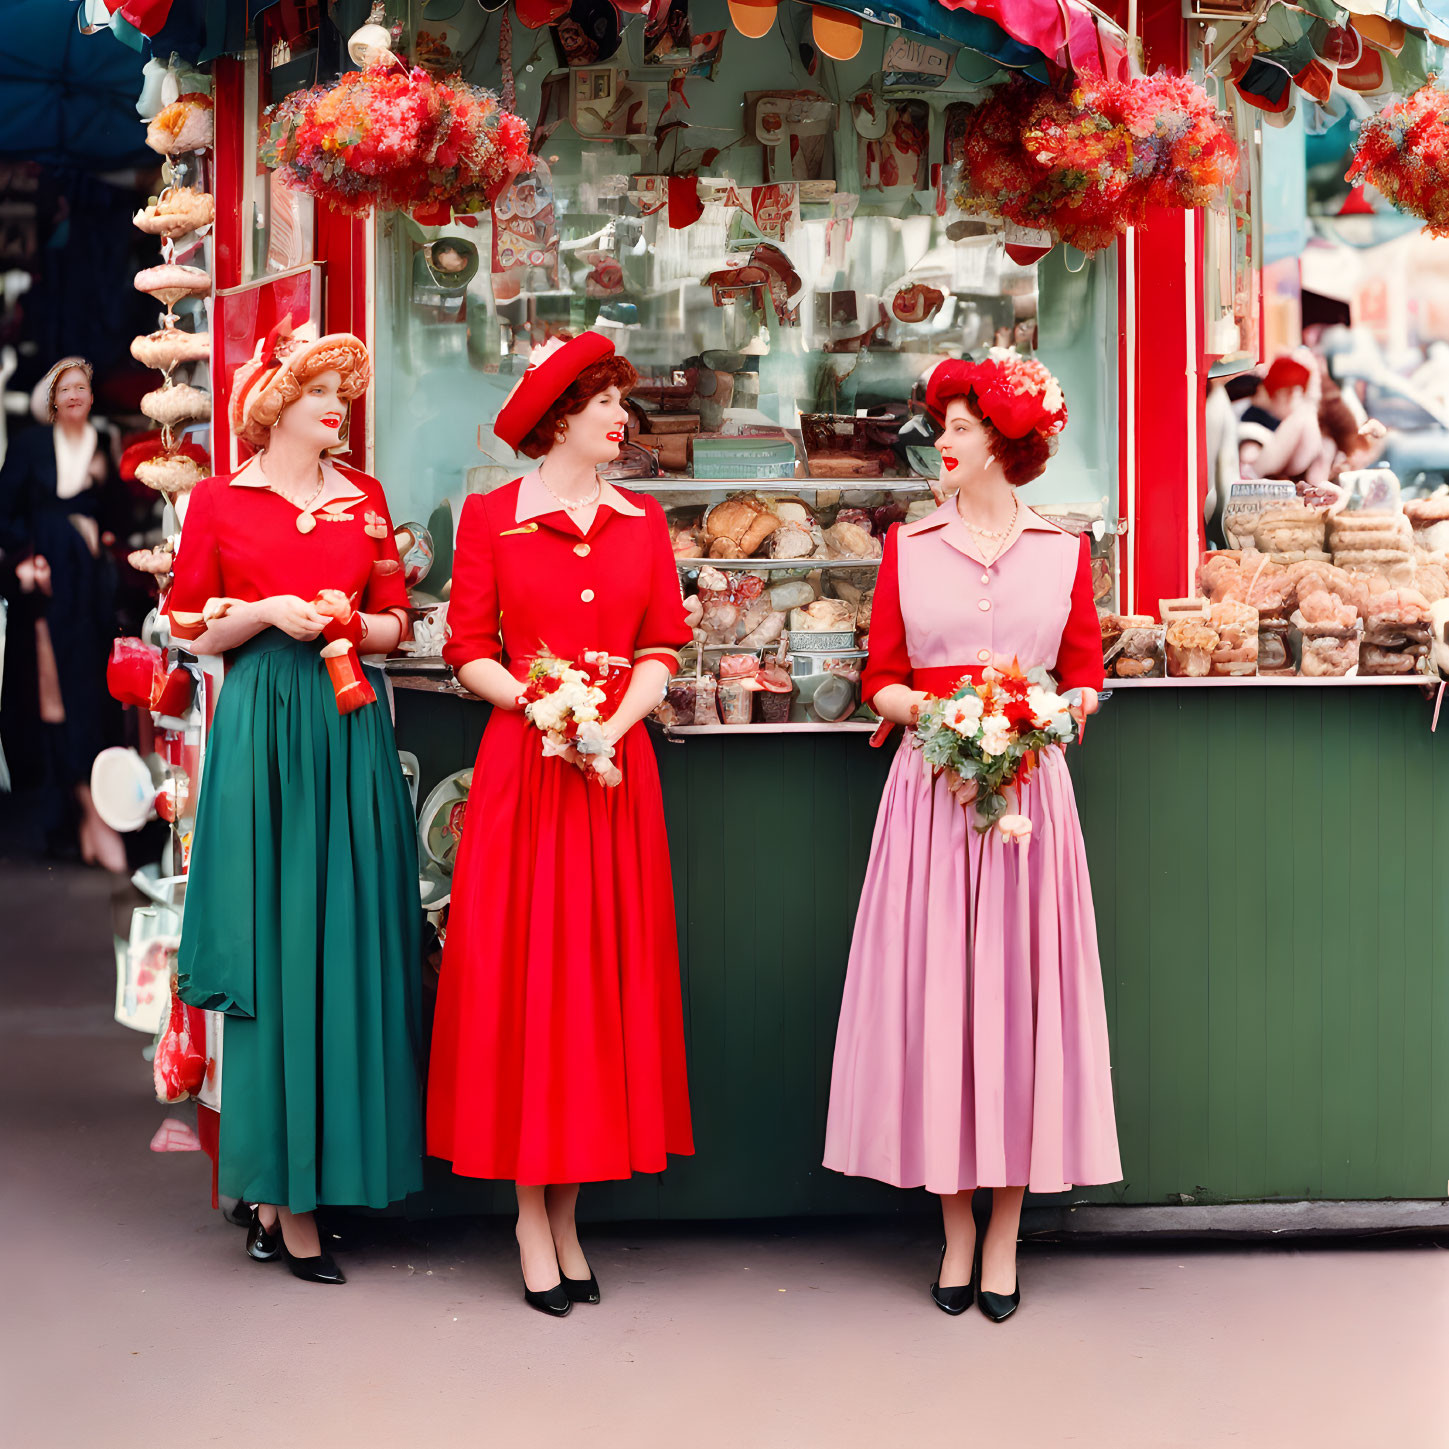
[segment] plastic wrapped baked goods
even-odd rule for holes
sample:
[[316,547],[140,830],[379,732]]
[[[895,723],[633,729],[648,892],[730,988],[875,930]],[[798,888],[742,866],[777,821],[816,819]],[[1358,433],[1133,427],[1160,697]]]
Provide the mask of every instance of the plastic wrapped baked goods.
[[1162,677],[1165,672],[1164,637],[1166,628],[1146,616],[1125,616],[1118,620],[1120,631],[1111,650],[1104,650],[1104,662],[1108,677],[1125,679]]
[[1449,567],[1439,558],[1429,558],[1421,554],[1416,561],[1414,587],[1431,603],[1449,596]]
[[758,689],[759,660],[757,656],[746,654],[723,655],[718,662],[718,682],[716,702],[721,722],[726,725],[741,725],[750,723],[753,715],[754,697]]
[[793,679],[791,662],[782,643],[774,654],[768,655],[762,661],[758,678],[760,688],[756,701],[756,712],[761,723],[778,724],[788,722],[796,690]]
[[843,599],[821,598],[804,607],[793,609],[790,618],[790,627],[793,632],[820,633],[834,633],[854,629],[856,613],[855,607]]
[[174,240],[215,222],[215,203],[211,194],[188,187],[165,188],[156,201],[134,214],[133,223],[142,232]]
[[1241,676],[1255,674],[1257,669],[1259,614],[1254,606],[1231,600],[1226,600],[1209,606],[1208,622],[1218,635],[1218,642],[1211,655],[1211,674],[1219,676]]
[[880,557],[882,550],[881,542],[870,534],[868,525],[840,519],[823,533],[828,558],[873,558]]
[[785,523],[770,533],[765,542],[762,552],[764,556],[774,559],[807,559],[814,555],[818,546],[818,529],[797,523]]
[[1292,616],[1292,624],[1304,633],[1321,633],[1344,632],[1355,627],[1358,621],[1358,610],[1355,604],[1323,589],[1301,595],[1298,608]]
[[1254,542],[1259,551],[1270,554],[1320,552],[1324,550],[1326,509],[1311,506],[1299,499],[1269,503],[1258,513],[1253,533]]
[[1263,676],[1286,676],[1296,674],[1290,647],[1290,625],[1286,620],[1278,619],[1265,620],[1260,618],[1258,633],[1258,675]]
[[668,687],[665,704],[674,712],[672,723],[683,726],[694,726],[720,723],[716,705],[717,683],[711,674],[677,675]]
[[698,519],[686,519],[672,520],[670,526],[671,541],[675,558],[680,560],[699,558],[703,557],[706,551],[706,538]]
[[1400,649],[1389,649],[1364,641],[1361,646],[1359,654],[1359,674],[1365,676],[1397,676],[1411,674],[1420,671],[1421,661],[1428,655],[1428,644]]
[[1109,650],[1113,650],[1119,641],[1123,630],[1123,622],[1121,616],[1111,613],[1099,613],[1099,622],[1102,647],[1105,656]]
[[1341,634],[1301,635],[1302,649],[1299,672],[1306,677],[1343,677],[1356,670],[1359,664],[1360,631],[1356,628]]
[[1404,505],[1404,512],[1412,527],[1415,546],[1421,553],[1441,555],[1449,551],[1449,496],[1437,496],[1429,498],[1408,500]]
[[208,420],[211,416],[211,398],[209,393],[185,384],[175,384],[147,393],[141,399],[141,411],[159,425],[175,427]]
[[1358,510],[1339,513],[1330,521],[1328,535],[1335,564],[1342,568],[1393,574],[1393,582],[1411,582],[1414,551],[1412,527],[1407,517],[1399,511],[1372,511]]
[[1213,653],[1218,646],[1219,638],[1217,631],[1204,621],[1184,617],[1166,626],[1165,647],[1167,674],[1173,677],[1205,677],[1210,673]]

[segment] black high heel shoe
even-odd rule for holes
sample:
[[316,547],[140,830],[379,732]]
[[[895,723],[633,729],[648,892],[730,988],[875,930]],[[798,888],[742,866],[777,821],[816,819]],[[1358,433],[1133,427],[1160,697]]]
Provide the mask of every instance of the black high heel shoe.
[[[1016,1287],[1010,1295],[997,1294],[979,1287],[977,1293],[977,1305],[983,1315],[993,1322],[998,1323],[1003,1322],[1013,1314],[1020,1305],[1021,1297],[1019,1275],[1018,1270]],[[976,1273],[979,1281],[981,1252],[978,1248],[978,1253]]]
[[268,1230],[261,1224],[258,1207],[253,1206],[247,1230],[245,1249],[247,1255],[254,1260],[260,1262],[275,1261],[281,1254],[283,1247],[279,1224]]
[[561,1284],[570,1302],[594,1304],[600,1303],[601,1297],[599,1286],[595,1275],[591,1271],[588,1279],[573,1279],[561,1274]]
[[944,1263],[946,1247],[943,1245],[937,1280],[930,1285],[931,1298],[941,1310],[953,1316],[963,1314],[972,1302],[976,1273],[974,1265],[971,1280],[968,1284],[942,1288],[939,1283],[940,1268]]
[[331,1256],[325,1249],[315,1256],[299,1257],[293,1255],[282,1241],[281,1248],[291,1273],[300,1280],[314,1283],[336,1285],[345,1284],[346,1278]]
[[524,1298],[527,1305],[552,1317],[560,1318],[567,1315],[572,1309],[573,1302],[561,1279],[560,1283],[546,1290],[538,1291],[529,1289],[525,1283]]

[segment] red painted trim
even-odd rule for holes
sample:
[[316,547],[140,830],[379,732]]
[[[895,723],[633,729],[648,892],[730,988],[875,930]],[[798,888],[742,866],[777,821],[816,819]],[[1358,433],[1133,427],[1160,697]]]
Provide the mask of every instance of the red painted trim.
[[242,281],[243,232],[242,203],[245,142],[244,129],[244,65],[236,59],[219,58],[213,66],[215,141],[213,157],[213,187],[216,205],[216,220],[213,236],[214,282],[218,288],[234,287]]
[[[353,218],[319,203],[315,215],[315,256],[324,265],[323,310],[324,330],[330,332],[351,332],[372,347],[374,339],[368,336],[367,299],[367,231],[372,217]],[[366,398],[353,402],[349,422],[349,449],[340,459],[360,469],[366,470]]]
[[[1188,357],[1196,358],[1202,373],[1201,241],[1195,214],[1162,210],[1152,215],[1147,226],[1136,232],[1136,269],[1128,284],[1134,287],[1138,328],[1135,386],[1135,435],[1128,442],[1136,451],[1135,538],[1129,540],[1133,567],[1132,606],[1135,611],[1156,613],[1159,599],[1184,595],[1190,583],[1185,550],[1190,526],[1188,479],[1204,477],[1203,395],[1188,376]],[[1187,34],[1177,0],[1155,0],[1144,7],[1140,18],[1146,69],[1187,67]],[[1189,236],[1195,239],[1196,270],[1190,276],[1186,259]],[[1189,435],[1195,414],[1197,443],[1189,448]],[[1189,288],[1196,304],[1189,315]]]
[[[1130,407],[1135,381],[1130,369],[1128,316],[1130,277],[1123,245],[1119,244],[1117,251],[1117,304],[1116,309],[1118,452],[1118,512],[1121,520],[1129,517],[1126,481],[1129,475],[1133,443]],[[1119,612],[1131,612],[1133,571],[1132,564],[1133,535],[1118,538],[1118,585],[1116,606]]]

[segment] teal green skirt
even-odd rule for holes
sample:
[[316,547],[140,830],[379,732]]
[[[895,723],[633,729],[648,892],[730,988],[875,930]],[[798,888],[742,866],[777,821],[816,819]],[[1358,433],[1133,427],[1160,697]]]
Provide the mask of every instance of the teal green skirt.
[[302,643],[270,628],[233,652],[208,739],[187,886],[179,961],[180,994],[189,1004],[224,1011],[218,1189],[228,1196],[308,1211],[320,1204],[384,1206],[421,1187],[421,918],[414,821],[379,675],[368,670],[379,701],[341,717],[318,643]]

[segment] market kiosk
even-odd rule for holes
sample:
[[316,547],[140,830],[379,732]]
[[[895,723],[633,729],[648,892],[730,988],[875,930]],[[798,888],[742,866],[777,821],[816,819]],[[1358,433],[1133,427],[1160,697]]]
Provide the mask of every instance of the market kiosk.
[[[1449,1030],[1435,964],[1444,929],[1431,880],[1447,842],[1420,656],[1404,675],[1307,674],[1313,638],[1259,598],[1199,594],[1205,485],[1203,401],[1209,379],[1259,361],[1258,112],[1222,84],[1242,158],[1235,186],[1206,210],[1162,213],[1091,256],[988,218],[958,187],[962,115],[1014,71],[1045,79],[1045,56],[982,16],[924,3],[906,17],[814,9],[681,1],[639,23],[605,2],[570,9],[419,6],[395,16],[394,46],[423,66],[490,86],[531,123],[537,160],[488,209],[345,216],[287,189],[263,162],[267,107],[309,75],[306,53],[262,25],[263,50],[216,62],[215,395],[267,326],[298,307],[370,341],[378,380],[353,416],[352,457],[386,484],[395,520],[409,520],[416,643],[389,663],[399,741],[417,760],[426,899],[438,921],[486,706],[459,691],[438,656],[460,502],[523,471],[489,426],[535,343],[560,330],[606,330],[642,374],[618,481],[664,503],[698,637],[655,732],[673,850],[697,1153],[658,1178],[602,1186],[589,1209],[623,1219],[900,1211],[900,1195],[819,1167],[831,1049],[856,900],[890,749],[877,749],[857,683],[883,529],[930,507],[936,460],[917,399],[933,363],[998,345],[1034,351],[1063,382],[1072,416],[1059,453],[1024,501],[1090,537],[1105,640],[1117,660],[1109,701],[1072,760],[1096,893],[1125,1180],[1065,1198],[1118,1204],[1438,1196],[1449,1129],[1431,1114]],[[1134,24],[1149,64],[1203,65],[1205,29],[1165,6],[1120,20],[1069,0],[1071,43],[1051,59],[1127,77]],[[501,1208],[506,1190],[453,1178],[439,1166],[416,1212]],[[1281,672],[1217,668],[1249,634],[1289,657]],[[788,667],[788,690],[735,689],[739,656]],[[217,430],[217,470],[234,444]]]

